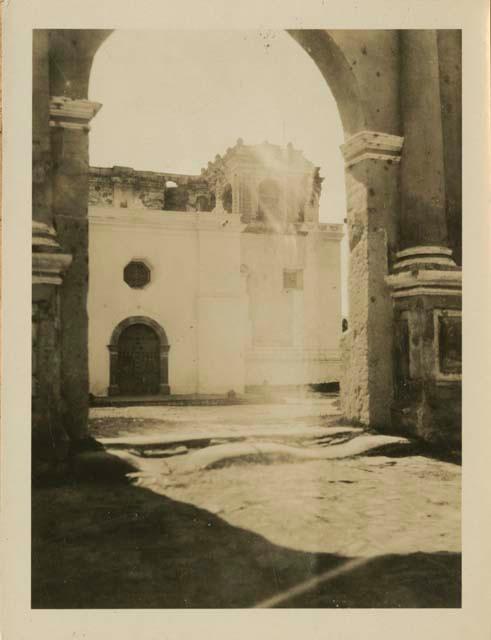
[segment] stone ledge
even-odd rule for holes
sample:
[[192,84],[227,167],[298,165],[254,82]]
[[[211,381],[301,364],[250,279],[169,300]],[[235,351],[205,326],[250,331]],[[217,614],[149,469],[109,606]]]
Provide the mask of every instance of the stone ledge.
[[453,258],[451,249],[443,246],[422,246],[416,246],[397,252],[396,257],[396,262],[394,266],[394,270],[411,269],[420,265],[420,269],[426,267],[433,269],[454,270],[458,268]]
[[359,132],[348,139],[340,148],[342,152],[347,166],[349,167],[365,159],[384,160],[390,160],[394,162],[399,162],[404,139],[403,137],[391,134],[380,132],[366,130]]
[[390,288],[392,297],[405,297],[419,295],[452,295],[461,296],[462,292],[462,273],[459,269],[451,270],[438,270],[422,269],[413,271],[405,271],[385,277],[385,281]]
[[63,128],[88,131],[90,128],[88,124],[92,118],[96,115],[102,106],[102,104],[84,99],[73,99],[62,96],[52,96],[50,102],[50,107],[49,111],[50,119],[49,123],[51,127],[59,127]]
[[68,268],[72,261],[72,256],[67,254],[55,253],[32,253],[32,280],[33,284],[45,284],[62,285],[62,275]]

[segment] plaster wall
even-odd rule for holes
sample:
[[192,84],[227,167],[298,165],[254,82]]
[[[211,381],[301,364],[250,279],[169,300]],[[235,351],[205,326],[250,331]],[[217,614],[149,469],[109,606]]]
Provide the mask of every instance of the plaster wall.
[[[220,376],[226,375],[215,368],[216,361],[227,362],[226,388],[238,387],[243,377],[241,358],[233,355],[230,346],[230,326],[243,326],[235,321],[239,311],[236,302],[240,293],[240,275],[235,280],[229,277],[227,267],[234,255],[234,240],[229,237],[236,235],[235,245],[238,250],[238,230],[225,231],[217,220],[220,232],[200,227],[195,214],[165,213],[166,225],[161,225],[162,212],[133,210],[115,215],[103,208],[90,210],[90,240],[89,271],[91,275],[88,302],[90,391],[96,395],[106,395],[109,382],[109,354],[107,348],[112,332],[119,322],[131,316],[147,316],[160,324],[166,333],[169,341],[169,382],[172,393],[185,394],[199,391],[201,382],[204,386],[202,392],[209,392]],[[132,289],[123,280],[123,268],[133,259],[143,259],[151,269],[151,282],[143,289]],[[212,342],[213,336],[227,336],[226,340],[217,339]],[[208,264],[206,269],[199,267],[206,259]],[[211,290],[217,297],[210,297]]]
[[[113,330],[121,321],[133,316],[146,316],[161,324],[169,341],[169,385],[173,394],[243,392],[246,386],[261,385],[266,381],[272,385],[301,385],[339,380],[339,342],[341,322],[339,241],[342,235],[339,225],[313,229],[309,234],[244,233],[238,216],[203,216],[187,213],[91,208],[89,218],[90,231],[89,340],[90,391],[95,395],[106,395],[109,383],[110,363],[108,348]],[[123,281],[124,266],[134,259],[143,260],[151,269],[151,281],[144,289],[133,289]],[[284,289],[283,269],[302,270],[301,289]]]
[[[301,385],[339,380],[340,370],[339,340],[341,328],[340,269],[339,242],[342,235],[339,225],[330,225],[331,231],[322,231],[316,227],[307,234],[264,234],[244,233],[242,237],[243,263],[247,270],[247,287],[249,303],[248,321],[251,338],[246,360],[246,385],[255,387],[266,383],[270,385]],[[298,289],[284,287],[283,276],[284,270],[299,271],[302,284]]]
[[197,301],[197,319],[199,330],[198,368],[199,374],[198,385],[196,389],[197,393],[225,393],[232,390],[241,394],[244,390],[244,316],[240,269],[241,259],[241,225],[238,218],[228,216],[218,217],[214,215],[210,223],[204,213],[207,229],[199,232],[197,249],[199,264],[199,297]]

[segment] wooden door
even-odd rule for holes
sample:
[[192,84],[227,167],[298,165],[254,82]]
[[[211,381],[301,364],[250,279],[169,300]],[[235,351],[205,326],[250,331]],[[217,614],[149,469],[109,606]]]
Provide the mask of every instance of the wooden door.
[[144,324],[134,324],[125,329],[120,336],[118,344],[118,383],[120,395],[135,395],[158,394],[160,381],[160,342],[158,336],[152,328]]

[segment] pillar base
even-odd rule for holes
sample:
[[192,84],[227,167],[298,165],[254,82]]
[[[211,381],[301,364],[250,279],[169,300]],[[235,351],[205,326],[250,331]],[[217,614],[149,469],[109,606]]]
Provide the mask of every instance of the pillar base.
[[451,270],[426,269],[400,272],[385,278],[391,289],[394,306],[395,347],[394,352],[394,399],[391,408],[392,426],[395,432],[417,437],[445,448],[459,448],[461,440],[461,271],[455,268]]

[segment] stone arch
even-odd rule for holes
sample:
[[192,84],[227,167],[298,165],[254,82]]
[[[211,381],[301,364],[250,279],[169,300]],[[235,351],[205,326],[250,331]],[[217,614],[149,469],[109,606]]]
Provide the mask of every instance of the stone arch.
[[301,29],[297,30],[287,30],[288,34],[301,46],[312,59],[322,74],[332,92],[338,108],[346,140],[355,133],[364,129],[367,125],[364,108],[356,78],[347,59],[346,55],[341,46],[337,43],[329,30],[320,30]]
[[158,337],[159,343],[159,363],[160,367],[159,372],[160,376],[159,381],[159,395],[170,395],[168,358],[170,347],[166,332],[160,324],[151,318],[144,316],[131,316],[121,321],[113,330],[111,336],[108,346],[110,361],[110,382],[108,391],[109,395],[119,395],[120,391],[118,380],[118,365],[119,341],[125,330],[135,325],[144,325],[152,329]]
[[120,337],[123,331],[128,327],[135,324],[143,324],[148,326],[156,332],[159,338],[161,345],[169,345],[168,339],[165,331],[158,322],[146,316],[131,316],[121,321],[114,329],[111,335],[109,346],[117,346]]
[[87,99],[90,75],[95,55],[105,41],[113,33],[112,29],[53,29],[48,32],[50,59],[50,95],[55,96],[64,96],[74,99]]
[[[390,422],[390,400],[392,392],[392,305],[385,281],[395,252],[394,229],[399,216],[398,189],[398,163],[401,147],[399,112],[400,77],[399,36],[398,31],[290,30],[289,34],[310,56],[330,88],[336,101],[344,131],[349,234],[357,242],[351,251],[349,280],[356,285],[350,298],[350,313],[358,322],[350,322],[348,358],[343,377],[354,390],[352,395],[363,399],[362,403],[342,400],[343,411],[347,417],[366,423],[386,425]],[[60,314],[65,318],[61,346],[62,378],[67,409],[66,422],[72,424],[74,434],[87,432],[87,411],[88,367],[81,366],[74,376],[74,361],[85,362],[88,344],[86,311],[88,238],[86,229],[80,223],[87,215],[89,163],[88,144],[88,123],[100,105],[87,101],[89,76],[94,56],[112,30],[40,30],[35,37],[36,62],[39,79],[49,77],[49,92],[38,110],[33,123],[33,138],[46,129],[50,117],[55,117],[53,135],[58,142],[50,148],[50,175],[40,182],[39,195],[33,196],[33,210],[41,221],[63,220],[57,235],[62,248],[73,255],[72,265],[65,276]],[[64,138],[70,138],[71,155],[60,156]],[[52,199],[43,195],[47,184],[52,185]],[[376,362],[384,362],[383,375],[376,371]],[[361,272],[366,280],[360,284],[355,281]],[[374,90],[374,82],[378,82],[381,90]],[[351,373],[363,372],[359,379]],[[66,321],[75,316],[78,322]]]
[[[349,59],[349,43],[343,40],[343,30],[291,29],[286,31],[307,53],[319,69],[334,96],[340,115],[346,139],[355,133],[371,126],[368,103],[361,90],[360,83]],[[65,95],[76,99],[87,98],[89,80],[94,56],[113,31],[109,29],[102,30],[54,30],[50,32],[51,43],[50,49],[55,51],[53,58],[55,63],[54,76],[51,82],[51,95]]]

